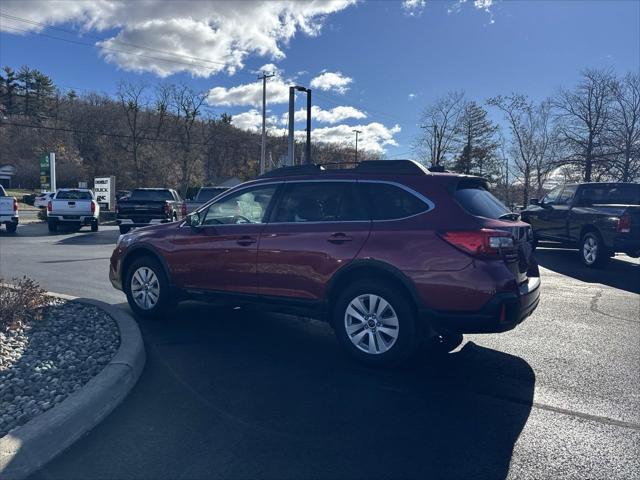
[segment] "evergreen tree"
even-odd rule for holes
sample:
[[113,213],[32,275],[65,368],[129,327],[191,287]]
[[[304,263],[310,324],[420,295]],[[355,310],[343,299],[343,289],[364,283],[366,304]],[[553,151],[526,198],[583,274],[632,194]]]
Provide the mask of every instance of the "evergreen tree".
[[456,128],[457,145],[462,149],[456,158],[453,170],[460,173],[478,175],[493,180],[499,173],[498,162],[496,156],[497,143],[496,135],[498,128],[488,117],[487,111],[475,102],[471,101],[466,103],[463,112],[458,121]]
[[3,68],[4,75],[0,74],[0,101],[3,107],[5,114],[10,115],[17,113],[18,107],[17,95],[18,89],[18,85],[15,71],[10,67],[7,66]]

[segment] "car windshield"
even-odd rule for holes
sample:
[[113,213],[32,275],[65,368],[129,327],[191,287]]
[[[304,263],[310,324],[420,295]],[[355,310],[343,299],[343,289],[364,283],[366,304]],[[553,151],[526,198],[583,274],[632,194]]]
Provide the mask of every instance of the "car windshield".
[[55,198],[58,200],[92,200],[92,196],[90,192],[86,191],[74,190],[69,190],[63,191],[58,192]]
[[142,201],[160,201],[173,200],[172,194],[170,190],[135,190],[130,194],[129,199],[133,200]]
[[456,191],[455,197],[458,202],[467,212],[475,216],[496,219],[503,218],[512,212],[499,200],[488,191],[483,188],[464,188]]

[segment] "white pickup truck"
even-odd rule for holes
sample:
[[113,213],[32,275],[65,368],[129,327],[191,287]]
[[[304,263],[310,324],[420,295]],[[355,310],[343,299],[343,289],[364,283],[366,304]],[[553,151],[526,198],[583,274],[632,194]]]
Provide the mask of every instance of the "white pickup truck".
[[48,202],[47,209],[48,226],[49,232],[56,232],[59,225],[68,225],[80,228],[83,226],[90,226],[92,232],[98,231],[99,223],[99,214],[100,208],[92,191],[88,189],[81,189],[58,189],[54,197]]
[[13,233],[16,231],[19,220],[18,205],[17,199],[14,197],[8,196],[1,184],[0,186],[0,225],[4,224],[9,233]]

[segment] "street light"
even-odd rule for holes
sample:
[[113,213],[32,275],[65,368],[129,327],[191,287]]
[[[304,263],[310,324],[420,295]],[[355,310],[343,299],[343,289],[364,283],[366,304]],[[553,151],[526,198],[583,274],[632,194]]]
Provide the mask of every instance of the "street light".
[[355,142],[355,163],[359,162],[358,161],[358,135],[363,132],[354,129],[353,131],[356,135]]
[[292,86],[289,90],[289,163],[293,166],[294,156],[294,125],[295,121],[294,117],[295,113],[295,91],[306,92],[307,94],[307,110],[306,133],[305,163],[311,163],[311,89],[301,86]]

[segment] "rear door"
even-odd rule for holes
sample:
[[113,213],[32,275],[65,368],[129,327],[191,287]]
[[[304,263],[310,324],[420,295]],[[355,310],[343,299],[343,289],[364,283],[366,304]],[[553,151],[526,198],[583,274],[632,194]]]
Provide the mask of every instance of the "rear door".
[[260,295],[286,297],[304,300],[318,300],[324,296],[326,285],[335,272],[355,258],[369,236],[371,223],[357,194],[355,181],[325,181],[287,182],[271,215],[270,220],[261,234],[258,252],[258,289]]

